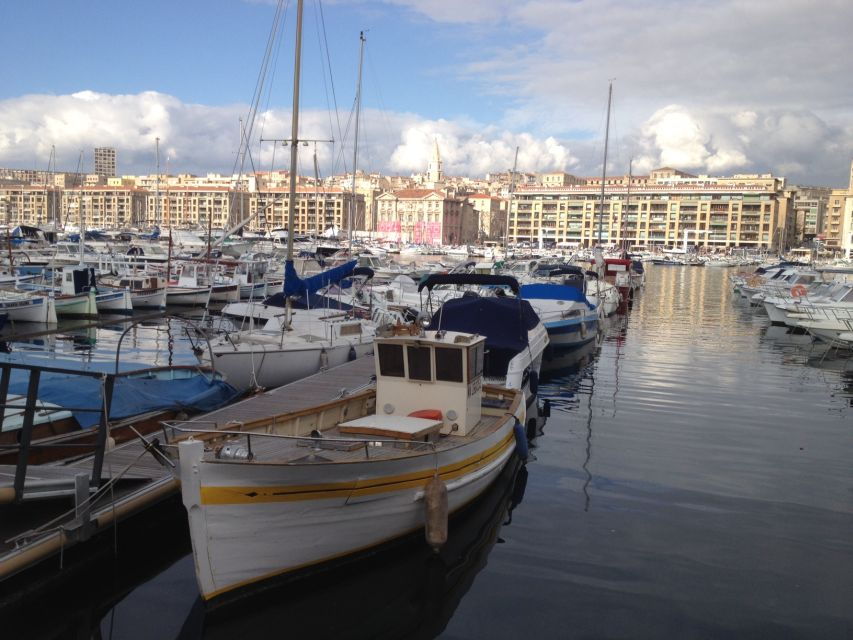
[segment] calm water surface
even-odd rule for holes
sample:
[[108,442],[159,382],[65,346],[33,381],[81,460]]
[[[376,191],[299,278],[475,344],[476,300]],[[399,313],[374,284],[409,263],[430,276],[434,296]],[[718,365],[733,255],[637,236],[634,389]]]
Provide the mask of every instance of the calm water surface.
[[[610,318],[600,340],[583,353],[564,358],[541,384],[540,392],[552,401],[552,416],[534,441],[533,460],[516,475],[510,469],[485,499],[452,523],[449,546],[436,559],[415,539],[335,572],[282,587],[219,616],[205,616],[199,603],[180,505],[166,506],[160,529],[139,540],[118,532],[121,562],[71,587],[74,615],[31,632],[47,636],[135,638],[206,637],[678,638],[764,637],[853,638],[853,360],[813,347],[805,336],[790,335],[732,296],[724,269],[651,267],[646,288],[627,317]],[[133,348],[144,357],[172,341],[174,353],[187,353],[180,330],[163,333],[162,326],[139,329]],[[94,332],[90,353],[115,344],[118,328]]]

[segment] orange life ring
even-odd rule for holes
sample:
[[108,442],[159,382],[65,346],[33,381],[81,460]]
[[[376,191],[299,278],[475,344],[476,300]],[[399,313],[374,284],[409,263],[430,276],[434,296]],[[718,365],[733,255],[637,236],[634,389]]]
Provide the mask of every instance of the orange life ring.
[[792,296],[797,298],[806,296],[808,292],[805,286],[799,284],[792,287],[790,292]]

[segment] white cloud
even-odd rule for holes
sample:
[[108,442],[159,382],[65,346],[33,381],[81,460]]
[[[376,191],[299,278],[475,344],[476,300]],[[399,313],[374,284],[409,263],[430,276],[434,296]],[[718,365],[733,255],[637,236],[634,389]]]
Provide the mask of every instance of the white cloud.
[[[59,170],[75,171],[80,148],[86,151],[85,171],[91,171],[93,146],[114,146],[118,152],[119,173],[153,173],[155,166],[155,137],[160,137],[162,168],[174,173],[232,172],[239,145],[238,119],[246,113],[245,104],[216,107],[184,103],[172,96],[154,92],[126,95],[113,95],[84,91],[64,96],[32,95],[0,101],[0,167],[46,168],[52,143],[56,145]],[[633,149],[635,173],[666,165],[696,173],[773,172],[795,182],[844,185],[853,149],[853,127],[835,127],[810,111],[775,109],[726,110],[673,104],[651,111],[636,129],[630,129],[612,143],[608,172],[626,172],[628,157],[618,149]],[[358,168],[405,175],[426,170],[437,138],[446,174],[478,176],[511,168],[516,146],[519,150],[518,169],[524,171],[565,170],[578,175],[600,174],[600,139],[561,139],[463,119],[426,119],[413,113],[396,113],[366,109],[363,114]],[[260,148],[258,138],[289,137],[290,115],[287,110],[273,110],[261,115],[251,135],[254,169],[287,168],[288,151],[267,143]],[[351,144],[317,144],[321,174],[327,175],[351,168]],[[343,138],[338,132],[329,132],[329,114],[321,110],[307,110],[300,115],[302,138]],[[300,173],[312,174],[311,148],[301,147]]]

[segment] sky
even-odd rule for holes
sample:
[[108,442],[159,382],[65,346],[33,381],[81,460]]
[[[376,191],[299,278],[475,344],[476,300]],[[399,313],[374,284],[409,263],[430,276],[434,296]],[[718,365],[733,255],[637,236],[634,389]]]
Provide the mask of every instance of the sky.
[[[300,148],[300,174],[314,174],[313,153],[321,176],[352,169],[360,29],[366,31],[357,167],[362,170],[402,175],[425,171],[437,140],[446,174],[478,177],[512,168],[517,148],[519,172],[566,171],[580,176],[601,175],[609,82],[613,87],[607,174],[642,174],[664,165],[697,174],[773,173],[801,185],[846,186],[853,157],[853,2],[842,0],[305,0],[299,138],[319,141]],[[155,138],[160,138],[160,168],[173,174],[287,169],[289,150],[263,139],[290,138],[296,0],[286,1],[253,119],[251,110],[276,12],[277,0],[6,0],[0,9],[4,25],[0,48],[0,167],[47,169],[53,146],[58,170],[73,171],[92,171],[94,146],[116,147],[119,174],[153,173],[157,165]],[[248,153],[241,153],[241,126],[247,131]]]

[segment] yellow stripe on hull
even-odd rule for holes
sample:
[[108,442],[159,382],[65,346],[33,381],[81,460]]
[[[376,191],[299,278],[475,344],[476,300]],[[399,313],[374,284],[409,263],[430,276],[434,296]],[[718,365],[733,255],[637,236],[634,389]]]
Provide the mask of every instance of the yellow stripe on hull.
[[[434,468],[421,471],[364,480],[309,485],[260,487],[255,486],[235,487],[200,487],[200,504],[205,506],[218,505],[253,504],[365,496],[408,489],[424,485],[435,473]],[[444,466],[438,469],[440,477],[445,481],[476,471],[501,455],[514,438],[514,433],[511,431],[504,439],[492,447],[462,461]]]

